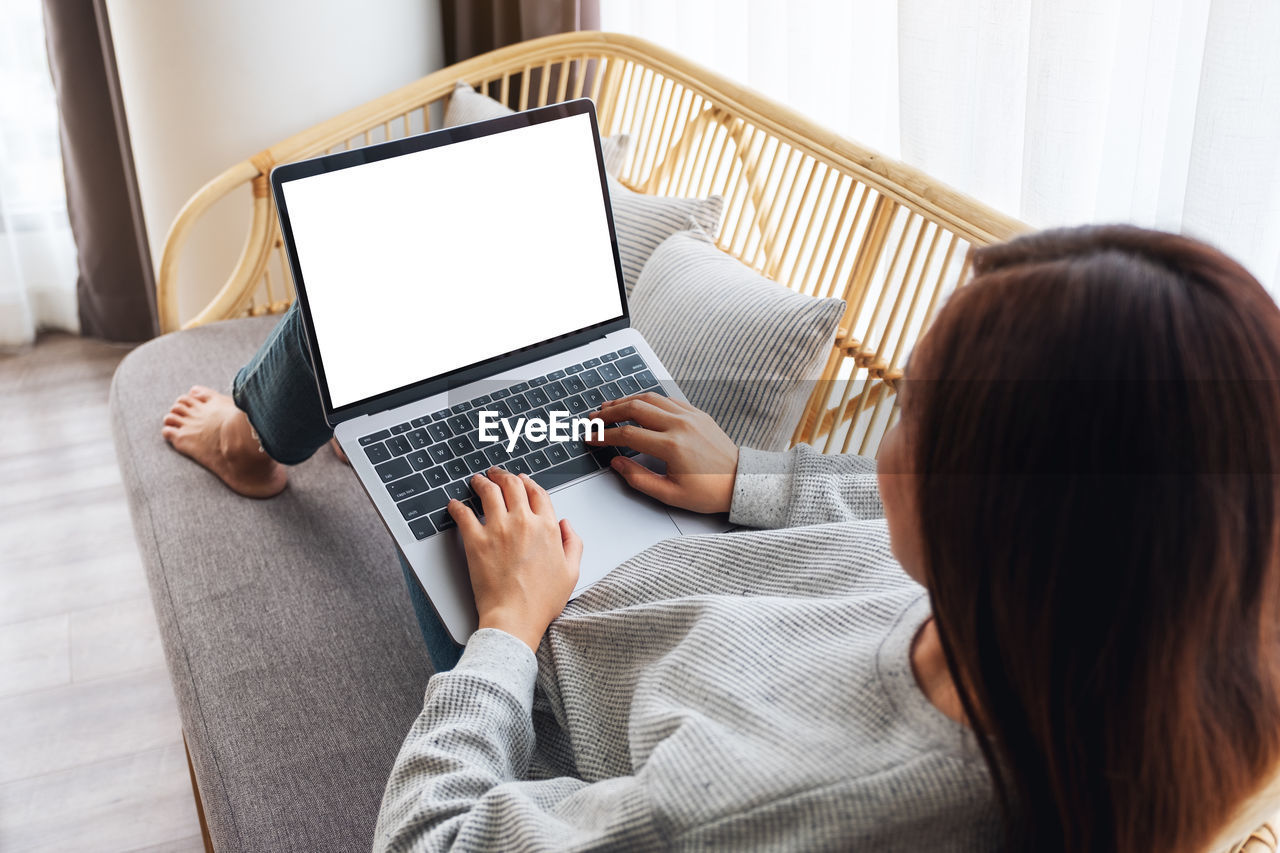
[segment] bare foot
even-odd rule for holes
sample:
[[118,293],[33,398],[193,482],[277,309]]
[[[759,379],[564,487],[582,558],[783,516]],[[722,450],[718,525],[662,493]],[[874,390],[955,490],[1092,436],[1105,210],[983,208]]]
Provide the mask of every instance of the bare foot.
[[343,463],[350,464],[350,463],[348,458],[335,437],[335,438],[331,439],[331,446],[337,458]]
[[187,394],[180,396],[163,420],[162,436],[179,452],[189,457],[216,475],[235,492],[251,498],[270,498],[281,492],[287,484],[287,473],[284,467],[262,451],[244,412],[238,409],[230,397],[202,386],[193,386]]

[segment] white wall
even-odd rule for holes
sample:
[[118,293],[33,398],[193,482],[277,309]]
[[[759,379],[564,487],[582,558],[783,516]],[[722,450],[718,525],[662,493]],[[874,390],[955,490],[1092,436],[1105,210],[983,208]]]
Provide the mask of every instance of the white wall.
[[[438,0],[137,0],[106,0],[151,250],[157,265],[167,230],[183,203],[201,186],[229,166],[290,135],[441,68],[443,54]],[[216,205],[196,231],[184,256],[182,316],[187,318],[216,292],[236,261],[246,230],[248,189]]]

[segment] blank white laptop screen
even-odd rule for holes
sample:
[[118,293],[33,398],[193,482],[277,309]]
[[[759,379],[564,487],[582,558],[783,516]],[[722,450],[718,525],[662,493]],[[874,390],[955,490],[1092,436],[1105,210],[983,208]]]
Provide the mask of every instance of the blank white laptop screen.
[[623,315],[589,116],[582,114],[287,182],[282,187],[332,405],[337,408]]

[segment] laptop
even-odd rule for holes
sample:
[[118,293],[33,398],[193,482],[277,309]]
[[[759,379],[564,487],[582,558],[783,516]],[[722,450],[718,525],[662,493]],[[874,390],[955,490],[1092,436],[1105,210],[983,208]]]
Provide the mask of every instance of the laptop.
[[[727,530],[727,518],[674,510],[632,490],[608,465],[613,449],[594,449],[583,443],[590,425],[580,419],[606,400],[650,390],[684,400],[684,395],[630,320],[593,103],[582,99],[280,166],[270,173],[273,193],[325,415],[362,484],[447,630],[461,644],[477,628],[477,617],[462,545],[445,505],[455,497],[480,510],[468,480],[493,465],[528,474],[550,492],[557,515],[571,520],[585,544],[577,593],[647,546],[670,537]],[[660,472],[661,461],[621,450]]]

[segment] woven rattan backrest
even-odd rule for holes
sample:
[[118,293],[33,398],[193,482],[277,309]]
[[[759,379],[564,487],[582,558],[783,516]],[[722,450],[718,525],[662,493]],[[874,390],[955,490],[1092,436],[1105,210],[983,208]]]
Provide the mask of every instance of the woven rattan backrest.
[[642,192],[684,196],[723,195],[726,211],[716,241],[720,248],[787,287],[810,296],[841,296],[847,307],[831,352],[794,437],[829,451],[874,453],[895,412],[893,392],[908,350],[948,293],[964,280],[968,247],[1013,237],[1023,226],[906,166],[836,136],[782,106],[640,39],[612,34],[574,33],[527,42],[467,60],[278,144],[225,172],[194,196],[176,220],[164,250],[158,290],[164,328],[177,328],[177,260],[189,225],[219,197],[248,182],[253,188],[254,217],[241,259],[219,295],[185,327],[225,318],[283,311],[294,298],[267,189],[267,175],[273,164],[419,133],[439,126],[445,99],[458,79],[521,110],[583,96],[595,99],[603,134],[629,133],[633,143],[621,175],[625,185]]

